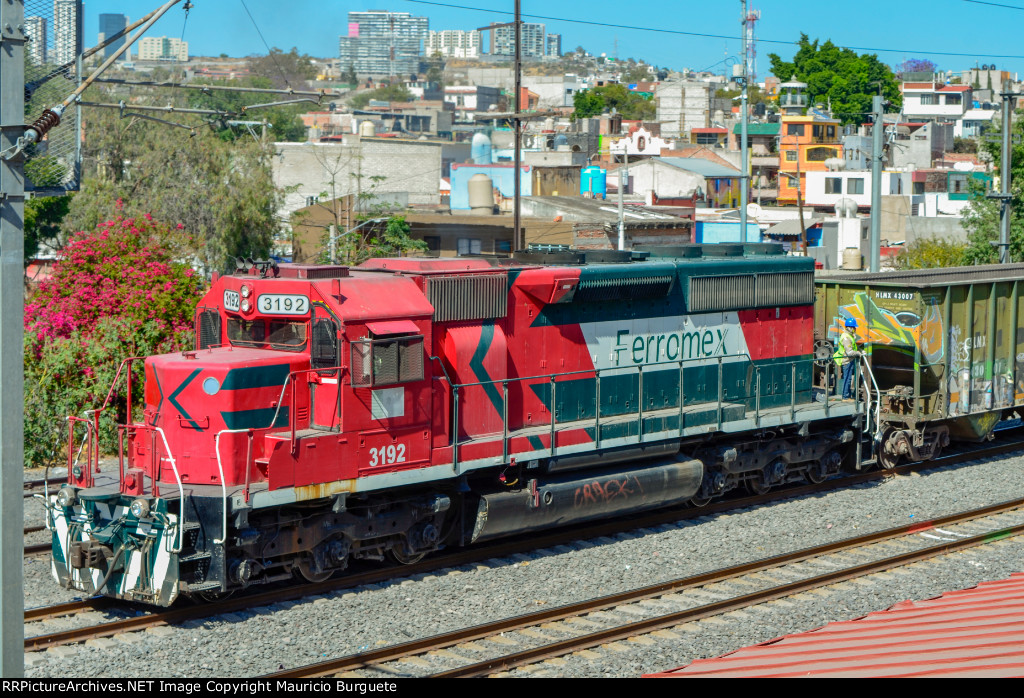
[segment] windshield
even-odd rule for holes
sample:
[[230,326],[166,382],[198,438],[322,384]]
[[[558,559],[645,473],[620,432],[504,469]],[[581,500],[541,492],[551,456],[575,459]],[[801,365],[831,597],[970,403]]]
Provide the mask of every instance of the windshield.
[[259,319],[253,320],[246,320],[229,316],[227,326],[228,339],[233,346],[240,346],[291,351],[299,351],[306,347],[307,329],[306,323]]

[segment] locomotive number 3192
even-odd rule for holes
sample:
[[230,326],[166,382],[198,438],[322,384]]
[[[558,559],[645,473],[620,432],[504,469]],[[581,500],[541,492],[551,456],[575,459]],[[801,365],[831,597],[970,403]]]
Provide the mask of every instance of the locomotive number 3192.
[[383,465],[406,462],[406,445],[400,443],[383,446],[376,448],[370,448],[369,452],[370,458],[369,466],[372,467],[379,465]]

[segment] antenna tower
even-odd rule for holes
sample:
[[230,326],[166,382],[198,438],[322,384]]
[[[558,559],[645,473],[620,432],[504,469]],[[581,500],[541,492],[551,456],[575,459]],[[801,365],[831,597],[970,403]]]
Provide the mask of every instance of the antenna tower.
[[747,63],[745,72],[750,82],[756,83],[756,67],[755,24],[760,18],[760,10],[750,9],[743,18],[744,30],[744,42],[746,46],[746,59]]

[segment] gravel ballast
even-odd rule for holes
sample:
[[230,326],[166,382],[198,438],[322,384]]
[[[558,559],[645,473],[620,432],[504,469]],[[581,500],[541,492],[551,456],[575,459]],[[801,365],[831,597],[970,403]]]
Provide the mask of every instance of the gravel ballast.
[[[26,677],[64,677],[81,673],[93,677],[186,677],[253,676],[464,627],[693,574],[1024,496],[1024,457],[1017,455],[947,467],[920,475],[902,476],[842,490],[615,536],[384,583],[148,632],[133,633],[111,640],[26,655]],[[622,642],[590,653],[509,673],[514,676],[633,676],[667,669],[744,646],[882,609],[902,600],[926,598],[1020,571],[1024,543],[1018,538],[952,555],[942,563],[924,563],[871,578],[868,583],[845,583],[824,594],[805,594],[720,619],[689,624],[644,642]],[[50,578],[48,558],[34,558],[24,563],[27,608],[73,599]],[[42,522],[42,505],[26,499],[26,523]],[[62,627],[56,623],[26,626],[26,635],[51,632]],[[408,665],[410,674],[430,671]]]

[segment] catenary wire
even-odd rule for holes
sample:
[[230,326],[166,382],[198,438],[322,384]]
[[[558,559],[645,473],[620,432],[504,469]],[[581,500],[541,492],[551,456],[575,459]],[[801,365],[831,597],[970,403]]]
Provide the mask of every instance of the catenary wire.
[[[527,13],[521,13],[521,17],[610,28],[652,32],[694,37],[733,40],[742,38],[737,35],[728,35],[688,31],[655,27],[645,27],[562,17],[558,17]],[[895,53],[909,53],[957,57],[994,58],[1024,59],[1024,55],[967,53],[898,48],[887,48],[869,47],[835,44],[841,48],[860,51]],[[501,10],[482,8],[438,2],[431,0],[403,0],[411,3],[494,14],[507,15],[513,14],[506,10]],[[798,42],[790,40],[776,40],[760,37],[757,42],[795,46]]]

